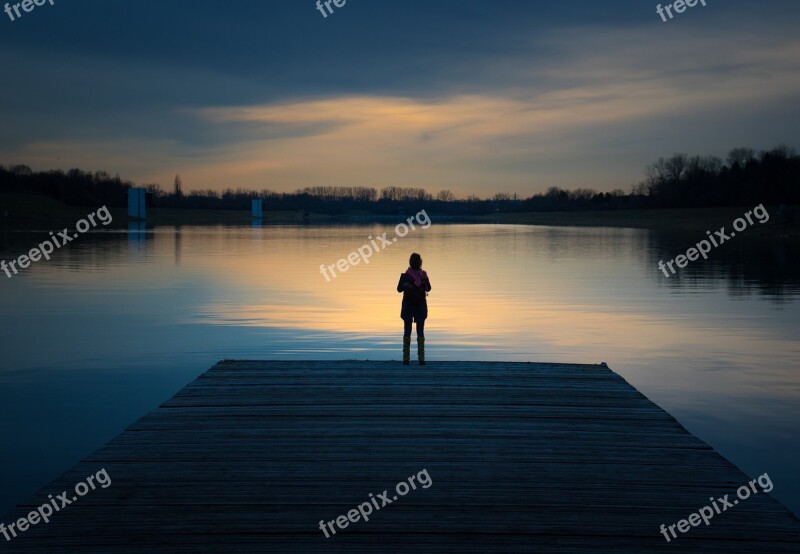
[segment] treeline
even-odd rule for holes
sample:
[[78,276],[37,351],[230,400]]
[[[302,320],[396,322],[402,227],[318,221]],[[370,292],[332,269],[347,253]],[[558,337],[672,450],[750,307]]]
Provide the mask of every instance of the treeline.
[[[170,192],[155,184],[145,185],[150,206],[176,208],[203,209],[248,210],[252,199],[263,198],[267,211],[304,211],[334,214],[358,211],[389,214],[401,211],[410,212],[424,207],[443,213],[474,215],[496,212],[603,210],[638,208],[666,208],[711,207],[800,204],[800,157],[792,148],[781,146],[759,153],[749,148],[733,148],[725,160],[712,156],[690,156],[678,153],[646,166],[644,180],[625,191],[598,192],[588,188],[569,190],[551,186],[546,192],[523,198],[511,193],[499,193],[485,200],[474,196],[458,198],[448,189],[434,195],[421,188],[390,186],[381,189],[362,187],[313,186],[286,193],[267,190],[257,191],[248,189],[196,190],[184,193],[180,177],[176,177]],[[104,172],[91,173],[80,170],[33,172],[28,166],[0,167],[0,187],[5,191],[43,193],[71,205],[92,205],[125,206],[126,190],[135,184]]]
[[153,205],[174,208],[223,209],[249,209],[252,199],[264,199],[266,209],[274,211],[305,211],[319,213],[337,214],[358,211],[370,213],[396,213],[400,210],[415,210],[422,206],[430,206],[434,204],[438,207],[452,211],[456,210],[455,204],[446,207],[447,202],[436,199],[440,197],[455,202],[455,196],[448,191],[441,193],[435,198],[423,189],[407,187],[387,187],[380,190],[368,187],[319,186],[303,188],[291,193],[280,193],[269,190],[257,191],[245,188],[227,189],[221,192],[213,190],[196,190],[183,195],[181,179],[177,176],[172,192],[168,194],[158,187],[148,186]]
[[713,156],[688,156],[684,154],[676,154],[668,158],[662,158],[646,168],[646,179],[639,186],[636,192],[647,195],[652,206],[661,207],[753,206],[762,203],[769,205],[782,204],[800,204],[800,158],[794,150],[784,145],[758,154],[751,148],[738,148],[731,150],[725,161]]
[[66,172],[60,171],[33,172],[29,166],[19,165],[7,167],[0,165],[0,188],[3,192],[36,193],[48,195],[68,205],[83,206],[125,206],[127,201],[127,189],[136,186],[132,181],[123,181],[118,174],[113,177],[106,172],[100,171],[95,173],[72,169]]
[[645,168],[645,179],[632,187],[628,193],[618,189],[609,193],[598,193],[591,189],[565,190],[555,187],[526,199],[513,209],[521,211],[555,211],[639,208],[689,208],[767,205],[800,205],[800,158],[794,149],[783,146],[758,153],[752,148],[736,148],[730,151],[726,160],[713,156],[690,156],[679,153],[656,161]]

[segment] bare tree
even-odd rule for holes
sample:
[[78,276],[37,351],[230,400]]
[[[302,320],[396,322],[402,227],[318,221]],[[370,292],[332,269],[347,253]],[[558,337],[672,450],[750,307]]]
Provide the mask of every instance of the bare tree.
[[703,174],[717,176],[720,174],[722,167],[722,160],[715,156],[692,156],[686,163],[685,173],[688,175],[696,175]]
[[445,202],[451,202],[455,200],[455,195],[449,190],[446,189],[439,192],[436,197],[437,200]]
[[153,199],[158,199],[164,196],[164,192],[159,184],[148,184],[144,187],[147,193],[151,195]]
[[667,176],[670,181],[679,182],[682,178],[687,167],[688,161],[688,156],[685,154],[676,153],[666,160],[666,166]]
[[590,200],[597,195],[597,191],[593,189],[585,188],[579,188],[570,192],[570,198],[574,200],[581,201],[586,201]]
[[755,150],[751,148],[733,148],[729,153],[727,157],[727,162],[730,168],[738,167],[742,168],[746,167],[750,163],[756,160]]

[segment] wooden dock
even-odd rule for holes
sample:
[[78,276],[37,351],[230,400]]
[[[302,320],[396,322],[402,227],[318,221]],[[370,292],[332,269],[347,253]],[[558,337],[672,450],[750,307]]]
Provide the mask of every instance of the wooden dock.
[[[758,493],[668,543],[658,528],[676,523],[710,503],[708,499],[734,493],[750,479],[605,366],[549,364],[436,362],[424,367],[405,367],[395,362],[281,362],[221,362],[0,521],[8,524],[65,490],[72,496],[76,484],[104,467],[112,482],[108,488],[98,488],[8,543],[0,535],[0,553],[253,553],[334,552],[493,553],[497,552],[638,553],[661,552],[800,553],[800,522],[768,494]],[[320,520],[331,521],[388,490],[392,500],[396,484],[425,470],[433,484],[410,492],[327,539],[319,527]]]

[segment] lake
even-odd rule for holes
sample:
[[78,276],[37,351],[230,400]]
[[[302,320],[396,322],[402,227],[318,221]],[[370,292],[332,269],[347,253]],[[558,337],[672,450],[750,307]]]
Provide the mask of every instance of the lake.
[[[672,259],[705,236],[632,229],[436,224],[416,230],[329,281],[320,272],[384,232],[395,235],[392,225],[158,228],[147,232],[112,230],[88,233],[11,279],[0,273],[1,325],[0,405],[3,413],[0,464],[0,511],[7,511],[167,399],[220,359],[399,359],[401,355],[400,297],[394,288],[412,250],[421,253],[432,284],[426,328],[428,360],[492,360],[605,363],[753,478],[768,472],[775,486],[772,495],[800,515],[800,451],[797,428],[800,421],[800,244],[798,240],[740,235],[668,280],[658,269],[657,261]],[[11,260],[38,244],[41,235],[3,231],[0,258]]]

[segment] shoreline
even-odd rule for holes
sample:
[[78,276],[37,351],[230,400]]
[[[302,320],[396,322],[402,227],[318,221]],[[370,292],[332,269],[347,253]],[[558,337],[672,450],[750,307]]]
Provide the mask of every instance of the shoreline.
[[[751,208],[739,207],[724,207],[720,208],[639,209],[610,211],[503,213],[475,218],[475,222],[490,223],[588,227],[607,227],[683,231],[702,231],[718,229],[723,226],[730,228],[734,220],[744,215]],[[788,207],[783,214],[778,214],[778,207],[766,207],[770,217],[767,222],[750,227],[749,232],[753,234],[800,237],[800,220],[798,207]],[[787,221],[787,214],[795,214],[795,221]]]
[[[716,208],[642,209],[603,211],[498,213],[483,215],[458,215],[432,212],[430,217],[435,222],[450,224],[508,224],[577,227],[600,227],[687,231],[704,231],[732,225],[733,221],[750,209],[743,207]],[[6,231],[38,231],[73,225],[90,211],[98,208],[68,206],[44,195],[0,193],[0,228]],[[222,210],[150,208],[145,228],[176,226],[253,226],[254,220],[248,210]],[[399,222],[407,216],[401,214],[374,214],[358,212],[335,215],[300,211],[267,212],[262,220],[262,226],[281,225],[344,225]],[[766,223],[752,226],[750,234],[791,237],[800,237],[800,207],[786,207],[784,213],[780,214],[777,207],[766,207],[771,219]],[[107,229],[126,229],[140,221],[128,217],[125,208],[108,208],[114,219]]]

